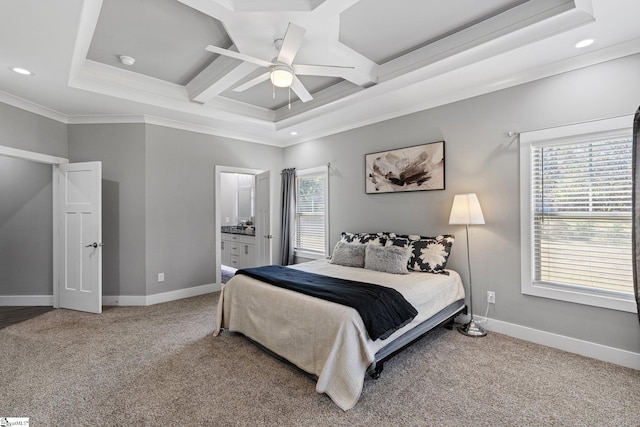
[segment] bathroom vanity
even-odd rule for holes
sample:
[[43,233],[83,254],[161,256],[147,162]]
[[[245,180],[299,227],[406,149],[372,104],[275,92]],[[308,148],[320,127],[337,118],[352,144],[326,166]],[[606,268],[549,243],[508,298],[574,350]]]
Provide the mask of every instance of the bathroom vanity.
[[223,226],[221,237],[222,253],[221,264],[238,269],[241,268],[252,267],[256,265],[256,238],[253,230],[248,231],[238,227],[227,227]]

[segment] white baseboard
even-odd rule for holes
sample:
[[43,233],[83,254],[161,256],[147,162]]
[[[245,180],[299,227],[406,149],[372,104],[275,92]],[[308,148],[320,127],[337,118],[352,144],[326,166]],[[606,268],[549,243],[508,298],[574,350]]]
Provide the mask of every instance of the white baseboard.
[[178,290],[143,296],[134,296],[122,295],[118,296],[106,295],[103,296],[103,305],[110,306],[146,306],[182,299],[218,291],[221,289],[221,285],[213,283]]
[[[103,305],[108,306],[146,306],[186,298],[219,291],[222,285],[213,283],[167,292],[145,296],[117,295],[103,295],[102,300]],[[0,295],[0,306],[53,306],[53,295]]]
[[0,295],[0,306],[53,306],[53,295]]
[[640,370],[640,354],[599,344],[573,338],[539,330],[519,325],[488,318],[477,316],[473,317],[487,330],[532,342],[538,344],[547,346],[588,357],[612,363],[633,369]]
[[216,284],[208,284],[172,291],[150,295],[147,296],[147,305],[152,305],[200,295],[215,292],[220,290],[220,286]]
[[102,306],[147,306],[147,296],[117,295],[103,295],[102,300]]

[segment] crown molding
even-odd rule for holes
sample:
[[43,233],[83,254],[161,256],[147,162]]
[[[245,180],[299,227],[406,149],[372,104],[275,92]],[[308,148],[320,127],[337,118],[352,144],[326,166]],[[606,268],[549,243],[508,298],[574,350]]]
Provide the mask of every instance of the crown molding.
[[70,116],[35,103],[15,96],[2,91],[0,91],[0,102],[38,115],[68,125],[97,124],[149,124],[204,134],[251,142],[259,144],[282,147],[282,143],[271,141],[263,135],[243,135],[240,130],[227,130],[204,125],[169,119],[151,115],[82,115]]
[[84,116],[73,116],[69,117],[68,124],[72,125],[95,124],[144,124],[160,126],[180,130],[245,141],[265,145],[281,147],[284,146],[277,142],[269,141],[263,136],[240,135],[238,131],[220,129],[209,126],[169,119],[151,115],[89,115]]
[[185,122],[153,116],[145,115],[145,119],[144,123],[154,125],[167,127],[175,129],[216,136],[259,144],[280,147],[284,146],[279,142],[267,140],[269,139],[263,135],[242,135],[239,131],[231,130],[226,130],[198,124]]
[[57,121],[68,125],[68,116],[49,108],[15,96],[3,91],[0,91],[0,102],[4,103],[23,110]]

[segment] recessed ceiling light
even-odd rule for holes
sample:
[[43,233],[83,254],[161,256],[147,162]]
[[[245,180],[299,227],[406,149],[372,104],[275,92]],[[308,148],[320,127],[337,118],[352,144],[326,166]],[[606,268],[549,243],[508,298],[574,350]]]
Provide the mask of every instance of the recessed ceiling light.
[[296,131],[292,131],[291,130],[290,135],[294,136],[298,135],[298,132]]
[[13,68],[9,68],[16,73],[29,76],[33,75],[34,74],[30,71],[26,69],[19,67],[11,67]]
[[587,47],[593,44],[594,43],[594,39],[586,39],[576,43],[575,47],[578,48],[582,48]]

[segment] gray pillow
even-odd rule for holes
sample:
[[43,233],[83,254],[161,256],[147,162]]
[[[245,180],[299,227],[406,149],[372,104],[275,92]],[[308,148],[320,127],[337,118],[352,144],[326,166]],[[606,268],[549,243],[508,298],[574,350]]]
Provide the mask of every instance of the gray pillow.
[[366,245],[364,268],[372,270],[396,274],[408,274],[407,264],[411,254],[411,249],[407,247],[392,246],[382,247],[370,245]]
[[333,252],[330,262],[334,264],[351,267],[363,268],[365,263],[365,245],[348,243],[340,240],[336,245]]

